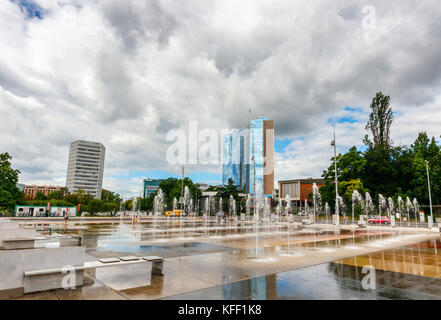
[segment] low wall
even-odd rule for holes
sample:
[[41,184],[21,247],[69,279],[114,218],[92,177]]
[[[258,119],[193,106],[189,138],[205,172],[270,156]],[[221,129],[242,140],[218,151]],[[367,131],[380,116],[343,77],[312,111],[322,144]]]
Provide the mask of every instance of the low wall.
[[19,226],[19,222],[15,221],[7,220],[2,220],[0,223],[0,248],[3,248],[3,239],[25,239],[34,238],[42,235],[33,229],[21,228]]
[[[50,248],[15,250],[0,250],[0,270],[3,270],[0,274],[0,298],[3,299],[9,297],[17,297],[29,292],[43,291],[53,289],[62,288],[62,278],[67,274],[59,274],[55,276],[49,275],[40,276],[24,277],[24,272],[43,269],[62,268],[68,265],[73,266],[83,265],[84,262],[97,260],[95,258],[85,253],[85,247],[61,247],[59,248]],[[76,281],[78,286],[82,285],[82,273],[77,273]]]

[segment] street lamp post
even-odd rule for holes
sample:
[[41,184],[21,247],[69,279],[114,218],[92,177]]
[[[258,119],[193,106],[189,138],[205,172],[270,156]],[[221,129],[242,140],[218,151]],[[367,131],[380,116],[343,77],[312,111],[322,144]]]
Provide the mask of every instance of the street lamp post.
[[255,158],[253,154],[251,161],[253,162],[253,208],[254,220],[256,217],[256,196],[257,198],[256,191],[256,175],[255,162]]
[[331,143],[331,147],[332,145],[334,148],[334,161],[335,181],[335,187],[336,193],[335,204],[336,224],[339,224],[339,201],[338,186],[337,169],[337,165],[336,160],[337,162],[336,156],[337,158],[336,149],[336,145],[335,132],[335,128],[334,131],[334,139]]
[[431,190],[430,181],[429,170],[428,166],[429,162],[428,160],[425,160],[426,166],[427,177],[428,183],[429,199],[430,209],[430,213],[432,221],[433,224],[433,212],[432,207]]
[[256,214],[256,207],[257,201],[256,203],[257,198],[256,185],[256,175],[255,162],[255,158],[253,154],[252,158],[253,166],[253,200],[254,198],[253,204],[254,208],[253,209],[254,213],[255,227],[255,238],[256,248],[255,257],[257,260],[258,256],[258,237],[257,232],[258,234],[258,228],[257,224],[258,220]]

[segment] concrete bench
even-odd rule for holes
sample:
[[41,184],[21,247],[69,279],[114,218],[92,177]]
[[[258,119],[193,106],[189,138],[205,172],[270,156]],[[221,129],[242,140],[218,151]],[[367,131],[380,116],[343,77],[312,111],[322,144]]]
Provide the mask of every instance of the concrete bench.
[[62,247],[71,246],[82,246],[83,244],[83,237],[80,235],[70,235],[72,236],[62,237],[54,237],[55,239],[59,239],[61,248]]
[[302,222],[303,225],[311,225],[312,223],[312,219],[303,219]]
[[[74,266],[68,270],[71,271],[81,271],[99,268],[116,266],[120,266],[150,262],[152,263],[152,275],[163,275],[163,263],[164,259],[162,257],[154,256],[146,256],[141,258],[133,256],[125,256],[127,257],[111,258],[102,258],[97,261],[87,262],[83,264],[85,265]],[[24,272],[24,276],[27,277],[45,275],[53,274],[58,273],[64,273],[69,269],[65,268],[55,268],[51,269],[47,269],[27,271]]]
[[6,250],[28,249],[33,249],[35,245],[35,238],[9,238],[7,239],[3,239],[3,249]]

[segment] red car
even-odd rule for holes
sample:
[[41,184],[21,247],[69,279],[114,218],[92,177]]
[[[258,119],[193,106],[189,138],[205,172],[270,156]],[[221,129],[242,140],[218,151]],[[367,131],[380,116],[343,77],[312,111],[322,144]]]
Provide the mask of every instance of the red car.
[[390,219],[386,216],[378,216],[380,217],[375,217],[368,220],[368,223],[371,224],[389,224],[391,223]]

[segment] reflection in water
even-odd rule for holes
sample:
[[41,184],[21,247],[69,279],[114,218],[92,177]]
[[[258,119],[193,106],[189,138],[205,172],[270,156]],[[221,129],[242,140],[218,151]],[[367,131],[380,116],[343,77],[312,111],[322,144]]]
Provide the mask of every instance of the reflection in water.
[[[259,232],[259,248],[255,247],[254,223],[217,223],[213,221],[182,221],[182,229],[179,220],[168,219],[154,224],[150,221],[133,225],[129,223],[85,223],[81,225],[70,224],[65,228],[61,225],[52,229],[55,233],[82,234],[86,248],[99,254],[118,252],[169,257],[191,256],[191,260],[186,260],[188,270],[179,269],[184,265],[167,259],[165,277],[151,278],[151,283],[146,285],[145,270],[138,274],[129,272],[125,269],[118,272],[102,271],[101,279],[130,298],[159,298],[168,295],[170,299],[322,299],[418,299],[441,298],[440,260],[437,253],[441,243],[437,240],[380,251],[389,243],[400,243],[396,232],[352,230],[335,230],[319,229],[308,226],[293,226],[288,237],[286,224],[263,225]],[[361,255],[315,266],[263,276],[268,273],[286,269],[281,268],[268,272],[265,267],[275,263],[268,258],[281,258],[287,251],[305,253],[305,257],[290,259],[306,259],[308,253],[322,255],[323,249],[344,250],[352,245],[373,244],[371,250],[380,250],[374,253]],[[363,278],[362,267],[371,264],[376,270],[377,289],[365,290],[360,286]],[[256,255],[256,249],[259,257],[266,257],[259,272],[248,270],[239,264]],[[206,253],[223,252],[216,257]],[[183,238],[192,240],[170,241]],[[210,279],[218,275],[219,279]],[[181,289],[173,291],[179,285]],[[207,289],[198,289],[212,285]],[[175,293],[189,291],[183,294]]]
[[[221,286],[168,297],[166,299],[215,299],[224,299],[228,300],[241,299],[347,299],[441,299],[441,275],[439,267],[441,260],[438,254],[438,249],[441,245],[440,240],[433,240],[396,249],[392,249],[374,253],[323,264],[241,281]],[[372,290],[363,289],[361,282],[366,273],[362,273],[362,267],[369,264],[374,266],[376,270],[376,289]],[[221,296],[215,291],[221,289]]]

